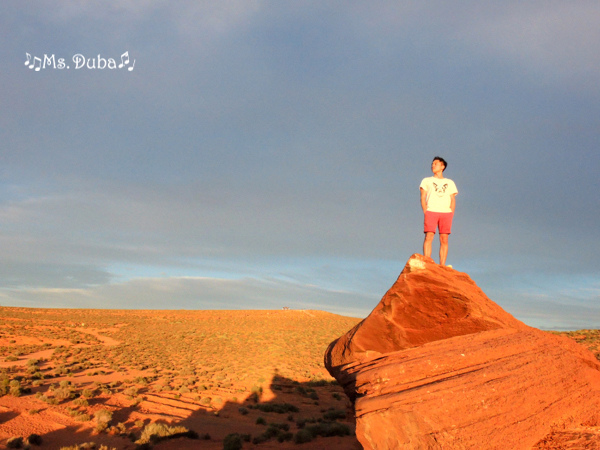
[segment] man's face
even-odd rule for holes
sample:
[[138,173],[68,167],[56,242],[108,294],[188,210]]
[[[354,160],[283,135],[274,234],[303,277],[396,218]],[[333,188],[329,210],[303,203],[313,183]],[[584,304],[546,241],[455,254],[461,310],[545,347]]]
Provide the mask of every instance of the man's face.
[[444,168],[445,168],[444,164],[440,161],[439,160],[435,160],[432,162],[431,169],[434,174],[435,174],[439,172],[443,172]]

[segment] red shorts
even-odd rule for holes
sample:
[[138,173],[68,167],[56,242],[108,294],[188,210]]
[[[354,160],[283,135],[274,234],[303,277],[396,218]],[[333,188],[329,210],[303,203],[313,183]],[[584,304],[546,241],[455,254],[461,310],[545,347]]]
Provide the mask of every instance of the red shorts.
[[440,213],[436,212],[426,211],[424,218],[424,232],[426,233],[431,232],[435,233],[439,225],[439,234],[450,234],[452,225],[453,216],[453,212],[447,213]]

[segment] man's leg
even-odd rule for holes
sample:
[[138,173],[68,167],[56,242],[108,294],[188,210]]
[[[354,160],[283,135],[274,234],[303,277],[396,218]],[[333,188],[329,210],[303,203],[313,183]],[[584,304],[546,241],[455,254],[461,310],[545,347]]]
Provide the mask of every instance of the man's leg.
[[423,246],[423,252],[424,256],[429,257],[431,257],[432,248],[432,244],[434,237],[435,233],[433,232],[426,232],[424,241]]
[[[440,233],[439,238],[440,236],[440,249],[439,253],[440,259],[440,265],[445,266],[448,250],[448,239],[449,235]],[[430,249],[431,251],[431,246]]]

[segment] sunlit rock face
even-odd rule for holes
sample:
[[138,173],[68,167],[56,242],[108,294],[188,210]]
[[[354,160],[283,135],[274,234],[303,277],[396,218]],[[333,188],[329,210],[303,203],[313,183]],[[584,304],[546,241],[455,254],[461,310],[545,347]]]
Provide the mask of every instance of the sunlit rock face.
[[366,449],[513,449],[548,448],[557,429],[579,431],[586,426],[587,439],[600,445],[600,433],[595,427],[600,424],[600,365],[593,355],[571,340],[528,327],[513,317],[489,299],[466,274],[435,264],[433,259],[413,254],[395,283],[368,317],[347,333],[331,343],[325,355],[325,366],[343,387],[355,406],[357,438]]

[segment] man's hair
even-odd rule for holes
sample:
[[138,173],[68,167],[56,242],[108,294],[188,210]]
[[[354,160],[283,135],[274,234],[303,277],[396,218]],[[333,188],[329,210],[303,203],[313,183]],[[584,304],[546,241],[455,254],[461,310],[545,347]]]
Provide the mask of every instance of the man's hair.
[[447,163],[442,157],[436,156],[433,159],[433,161],[437,160],[443,163],[444,165],[444,167],[443,172],[447,167]]

